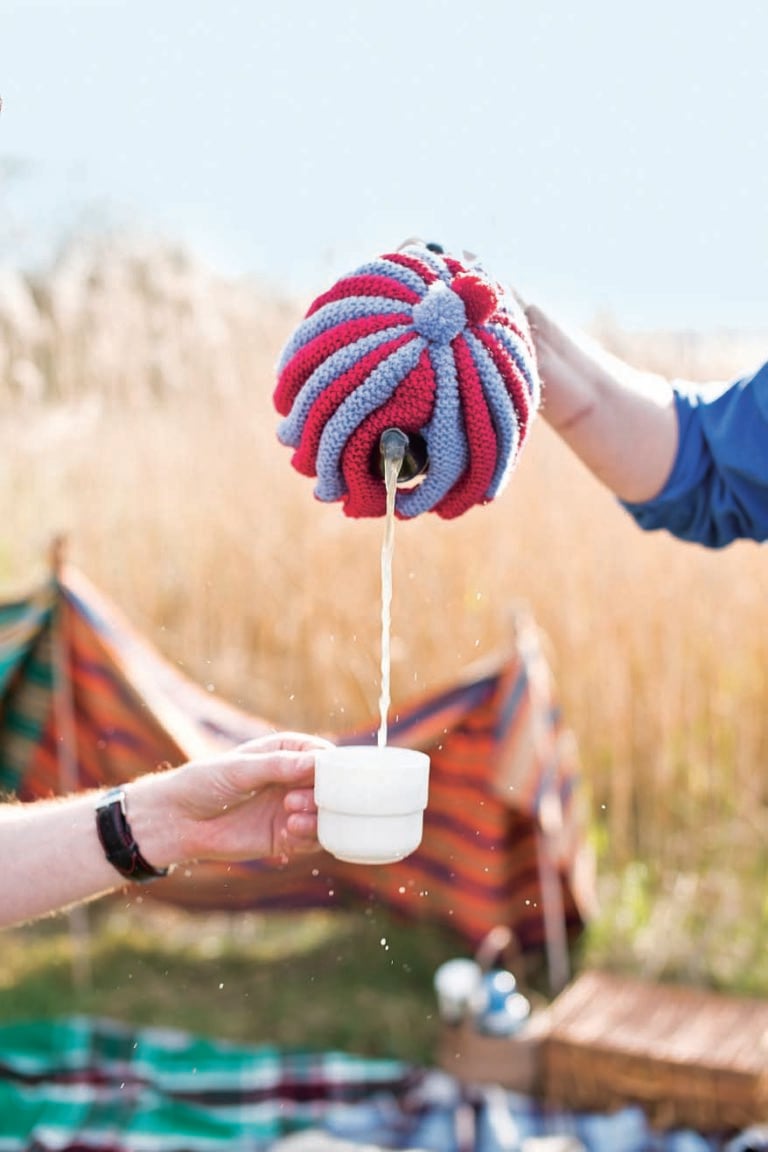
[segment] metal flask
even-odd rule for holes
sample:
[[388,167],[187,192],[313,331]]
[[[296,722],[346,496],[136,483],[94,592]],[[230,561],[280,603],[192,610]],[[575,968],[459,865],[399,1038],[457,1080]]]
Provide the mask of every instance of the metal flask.
[[379,439],[377,469],[380,476],[385,477],[385,460],[400,461],[397,480],[398,486],[411,486],[425,475],[428,468],[428,456],[426,442],[418,433],[407,434],[399,428],[393,427],[384,430]]

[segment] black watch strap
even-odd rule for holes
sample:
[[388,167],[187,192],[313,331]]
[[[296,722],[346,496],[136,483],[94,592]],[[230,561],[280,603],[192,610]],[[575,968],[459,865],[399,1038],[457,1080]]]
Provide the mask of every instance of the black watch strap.
[[97,832],[108,862],[123,876],[135,882],[144,883],[166,876],[170,869],[156,869],[142,855],[131,831],[126,812],[126,795],[123,788],[118,787],[112,789],[99,799],[95,808]]

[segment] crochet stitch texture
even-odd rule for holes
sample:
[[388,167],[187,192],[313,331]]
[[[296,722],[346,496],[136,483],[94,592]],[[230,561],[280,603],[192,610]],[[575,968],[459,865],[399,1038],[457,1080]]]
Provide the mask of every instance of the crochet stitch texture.
[[345,276],[314,301],[281,355],[273,403],[282,418],[278,430],[279,441],[293,448],[292,464],[302,474],[316,478],[315,495],[320,501],[340,501],[348,517],[383,517],[386,505],[385,487],[377,467],[379,438],[389,426],[423,438],[429,455],[427,472],[419,486],[397,492],[396,515],[408,519],[430,510],[444,518],[455,518],[475,505],[488,503],[502,491],[515,464],[540,401],[540,386],[532,341],[525,314],[513,295],[492,279],[478,263],[466,263],[416,242],[377,258]]

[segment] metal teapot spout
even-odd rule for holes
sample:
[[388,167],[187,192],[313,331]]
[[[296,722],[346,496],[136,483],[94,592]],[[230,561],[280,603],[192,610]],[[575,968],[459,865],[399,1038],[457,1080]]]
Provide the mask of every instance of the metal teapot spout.
[[428,455],[424,439],[418,434],[408,435],[399,428],[391,427],[382,432],[379,441],[379,458],[378,467],[380,475],[384,476],[385,462],[390,461],[400,465],[397,470],[397,486],[407,485],[421,477],[426,473],[428,466]]

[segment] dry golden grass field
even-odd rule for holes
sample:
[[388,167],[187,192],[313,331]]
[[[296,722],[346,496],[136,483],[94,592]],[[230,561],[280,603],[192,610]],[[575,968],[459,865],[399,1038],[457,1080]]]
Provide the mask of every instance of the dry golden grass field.
[[[284,726],[334,731],[376,716],[379,683],[379,566],[383,523],[345,520],[337,506],[320,505],[277,441],[271,397],[277,355],[300,311],[257,286],[228,284],[164,247],[128,248],[114,241],[75,243],[35,282],[7,272],[0,279],[0,480],[4,499],[0,530],[0,584],[6,593],[29,586],[41,575],[52,535],[67,533],[69,555],[164,653],[211,690]],[[397,526],[395,537],[392,667],[393,705],[453,679],[473,660],[506,644],[517,607],[528,607],[545,633],[565,718],[577,737],[599,853],[607,918],[592,947],[617,958],[625,951],[651,969],[702,965],[719,982],[768,980],[761,947],[766,917],[766,765],[768,750],[768,567],[759,546],[741,543],[717,554],[640,531],[539,421],[507,490],[496,503],[448,524],[431,515]],[[639,365],[700,380],[736,373],[753,365],[760,344],[726,335],[627,334],[603,322],[596,332],[610,348]]]

